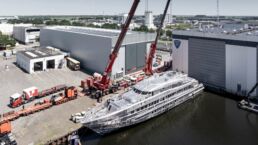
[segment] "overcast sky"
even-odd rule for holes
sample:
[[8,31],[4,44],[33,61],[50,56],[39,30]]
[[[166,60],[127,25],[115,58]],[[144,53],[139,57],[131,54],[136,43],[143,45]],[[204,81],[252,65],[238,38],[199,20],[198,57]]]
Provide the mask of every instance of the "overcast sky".
[[[133,0],[0,0],[0,16],[3,15],[81,15],[104,14],[118,14],[126,12],[127,13],[130,7]],[[216,15],[216,6],[216,0],[173,0],[173,5],[172,9],[173,14],[180,15],[195,15],[199,14],[212,15]],[[221,15],[247,15],[258,16],[258,0],[220,0],[220,11]],[[149,0],[149,9],[153,11],[155,15],[162,13],[166,0]],[[137,11],[137,14],[143,14],[145,7],[145,0],[141,0],[141,2]]]

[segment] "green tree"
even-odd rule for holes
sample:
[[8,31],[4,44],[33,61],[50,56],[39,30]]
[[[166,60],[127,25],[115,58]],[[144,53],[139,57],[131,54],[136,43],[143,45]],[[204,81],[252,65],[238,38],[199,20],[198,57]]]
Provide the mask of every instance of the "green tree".
[[0,37],[0,45],[6,47],[7,45],[11,45],[9,46],[14,47],[16,43],[16,41],[14,39],[7,35],[3,35],[1,32]]
[[166,31],[162,29],[160,32],[160,36],[163,36],[165,32]]
[[142,25],[138,28],[133,29],[133,31],[145,32],[149,32],[149,30],[147,26],[143,25]]
[[36,25],[43,24],[44,24],[44,21],[43,20],[39,18],[36,18],[32,20],[32,24]]
[[59,25],[59,23],[57,19],[53,19],[55,20],[50,20],[46,21],[46,25]]
[[172,38],[172,31],[171,30],[167,30],[166,32],[166,36],[170,38]]
[[141,28],[139,28],[141,32],[148,32],[149,31],[147,26],[143,25],[141,26],[139,27]]
[[149,29],[150,34],[151,33],[154,33],[155,31],[155,30],[151,28],[152,29]]
[[100,26],[96,25],[95,25],[91,23],[91,24],[86,25],[87,27],[96,28],[102,28]]
[[104,24],[103,24],[101,28],[110,29],[119,29],[119,26],[118,25],[113,23],[113,24],[106,23]]
[[85,26],[85,24],[80,22],[74,22],[73,21],[72,26]]
[[71,25],[71,22],[67,20],[61,20],[59,23],[59,25],[68,25],[66,26]]

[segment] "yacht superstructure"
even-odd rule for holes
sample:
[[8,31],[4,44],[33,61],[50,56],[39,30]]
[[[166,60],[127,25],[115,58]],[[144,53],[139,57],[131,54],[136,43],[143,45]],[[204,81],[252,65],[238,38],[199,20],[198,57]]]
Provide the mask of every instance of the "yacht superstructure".
[[163,113],[177,106],[190,99],[192,99],[204,89],[203,85],[196,80],[187,76],[188,75],[176,72],[170,71],[159,74],[155,74],[139,83],[134,86],[124,93],[114,96],[103,104],[92,109],[87,112],[81,121],[82,124],[87,127],[100,134],[105,134],[118,129],[139,123],[147,120]]

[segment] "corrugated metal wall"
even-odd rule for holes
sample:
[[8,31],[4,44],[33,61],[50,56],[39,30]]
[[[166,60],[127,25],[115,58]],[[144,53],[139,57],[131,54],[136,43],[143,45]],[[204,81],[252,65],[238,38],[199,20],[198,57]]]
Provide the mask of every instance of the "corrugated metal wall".
[[[258,83],[258,44],[257,47],[257,51],[256,51],[257,53],[256,57],[257,55],[257,78],[256,76],[257,80]],[[258,99],[258,89],[256,89],[256,95]]]
[[125,63],[125,69],[126,74],[143,68],[145,64],[146,48],[146,43],[137,43],[139,44],[134,44],[126,45],[126,49],[125,56],[126,54]]
[[146,48],[147,44],[145,43],[139,43],[141,44],[137,44],[137,68],[140,69],[144,67],[145,65],[145,60],[146,52]]
[[221,41],[207,40],[191,38],[189,40],[189,76],[197,79],[207,85],[209,85],[215,87],[225,88],[225,78],[226,74],[225,73],[225,42]]
[[[136,51],[137,53],[136,48],[136,44],[130,44],[132,45],[127,45],[126,47],[125,54],[126,58],[125,56],[125,70],[126,68],[125,72],[126,74],[136,67],[136,64],[137,62],[135,58],[136,58]],[[135,59],[132,59],[133,58]]]
[[27,43],[26,41],[26,37],[25,34],[26,36],[25,32],[26,28],[24,27],[14,26],[13,31],[13,35],[15,39],[21,43],[26,44]]
[[111,52],[111,38],[95,36],[94,35],[90,35],[77,33],[73,33],[62,31],[47,29],[41,29],[40,40],[40,45],[43,46],[50,46],[61,49],[64,51],[70,52],[71,56],[72,57],[80,61],[81,63],[81,67],[93,72],[103,73],[107,64],[108,59]]

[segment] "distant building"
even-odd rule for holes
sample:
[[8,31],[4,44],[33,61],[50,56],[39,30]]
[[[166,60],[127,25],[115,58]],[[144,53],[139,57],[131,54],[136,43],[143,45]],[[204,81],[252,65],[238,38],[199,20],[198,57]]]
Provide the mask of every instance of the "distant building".
[[165,26],[169,24],[172,24],[173,22],[173,15],[169,14],[167,14],[165,18],[164,25]]
[[[57,27],[48,27],[41,29],[40,38],[40,42],[41,46],[51,46],[62,50],[70,53],[72,57],[81,62],[81,67],[85,69],[89,70],[93,72],[103,73],[107,64],[111,52],[115,45],[121,30],[113,30],[79,27],[59,26]],[[145,57],[151,43],[155,38],[155,33],[142,33],[129,31],[126,36],[121,48],[117,59],[115,63],[111,74],[113,78],[117,78],[129,73],[134,72],[140,70],[144,67],[145,63]]]
[[124,13],[125,14],[121,14],[121,19],[120,23],[123,24],[125,24],[126,20],[127,20],[128,14]]
[[[242,95],[246,95],[258,81],[258,30],[245,29],[229,31],[228,29],[227,31],[220,29],[207,29],[205,30],[175,31],[173,33],[173,69],[178,71],[182,71],[189,74],[189,76],[197,79],[206,85],[207,88],[213,89],[217,91],[225,91],[233,94]],[[258,96],[258,88],[257,91],[251,95]]]
[[30,27],[26,26],[14,26],[13,31],[13,37],[19,42],[25,44],[33,43],[37,41],[37,39],[39,39],[40,32],[40,28],[36,27],[28,26]]
[[19,19],[19,17],[17,16],[0,16],[0,20],[6,20]]
[[24,51],[21,51],[17,53],[17,55],[16,59],[17,65],[30,74],[32,74],[38,72],[46,71],[51,69],[55,69],[62,68],[65,64],[64,58],[64,54],[61,53],[52,48],[46,48],[42,49],[42,48],[40,49]]
[[32,24],[17,24],[13,25],[15,24],[2,23],[1,25],[0,23],[0,30],[2,33],[3,34],[8,35],[12,35],[13,34],[13,30],[14,26],[32,26]]
[[155,29],[156,28],[153,21],[154,20],[152,11],[145,11],[145,26],[146,26],[150,29]]

